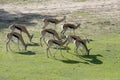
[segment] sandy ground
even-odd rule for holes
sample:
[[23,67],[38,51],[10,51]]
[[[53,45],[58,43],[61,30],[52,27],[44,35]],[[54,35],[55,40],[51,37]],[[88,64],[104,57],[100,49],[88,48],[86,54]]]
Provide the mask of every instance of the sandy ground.
[[[87,10],[99,12],[114,12],[112,11],[120,13],[120,0],[91,0],[83,2],[78,2],[67,0],[61,0],[59,1],[55,0],[51,0],[53,1],[44,2],[40,3],[40,2],[28,4],[20,4],[16,3],[4,4],[5,5],[1,4],[0,5],[0,10],[4,10],[5,11],[10,13],[8,14],[17,14],[17,18],[18,17],[21,17],[21,14],[26,13],[35,13],[39,14],[54,15],[65,14],[70,13],[74,11]],[[2,20],[5,16],[9,16],[10,15],[2,14],[2,12],[0,12],[1,16],[0,14],[0,17]],[[16,16],[12,16],[8,18],[14,19],[13,18],[15,17],[16,17]]]

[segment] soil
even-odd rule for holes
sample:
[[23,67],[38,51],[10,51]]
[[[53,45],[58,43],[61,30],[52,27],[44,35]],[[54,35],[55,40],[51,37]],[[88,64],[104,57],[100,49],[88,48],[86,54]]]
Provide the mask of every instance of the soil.
[[[110,13],[110,11],[114,11],[119,12],[120,10],[120,1],[118,0],[89,0],[84,2],[80,2],[67,0],[59,0],[61,1],[55,0],[51,0],[53,1],[41,2],[41,3],[39,2],[27,4],[10,3],[8,4],[0,4],[0,10],[3,10],[10,13],[11,14],[18,14],[16,15],[20,17],[22,15],[20,14],[29,13],[35,13],[40,14],[53,15],[66,14],[74,11],[87,10],[93,10],[98,12],[100,11],[101,13],[101,10],[104,11],[108,10]],[[1,14],[0,17],[8,16],[6,14],[2,14],[2,11],[0,11],[0,15],[1,13],[2,15]],[[12,16],[15,17],[17,16]]]

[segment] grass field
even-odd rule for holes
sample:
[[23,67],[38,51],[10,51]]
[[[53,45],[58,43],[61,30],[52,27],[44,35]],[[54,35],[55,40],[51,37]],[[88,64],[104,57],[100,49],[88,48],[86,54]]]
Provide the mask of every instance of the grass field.
[[[27,80],[57,80],[81,80],[118,80],[120,79],[119,74],[120,76],[120,68],[119,70],[120,64],[120,56],[119,52],[120,52],[119,48],[120,42],[119,44],[120,36],[119,34],[108,34],[98,37],[95,38],[95,41],[91,42],[88,46],[92,48],[90,55],[91,56],[76,56],[72,49],[68,52],[70,53],[66,53],[66,51],[62,51],[62,52],[65,57],[66,58],[62,58],[59,51],[56,55],[56,58],[58,59],[51,58],[53,57],[49,58],[46,57],[45,48],[41,48],[40,46],[30,46],[28,49],[28,51],[23,51],[13,50],[16,52],[6,52],[5,46],[5,42],[1,42],[0,45],[1,45],[0,58],[0,78],[3,80],[22,80],[20,79]],[[72,43],[70,47],[72,48],[73,44]]]
[[[8,29],[9,21],[1,21],[0,26],[0,80],[120,80],[120,29],[119,20],[112,18],[103,17],[101,16],[99,17],[95,15],[91,14],[91,12],[85,11],[75,11],[67,15],[67,21],[71,22],[75,22],[79,23],[81,21],[83,22],[81,26],[82,27],[77,30],[76,29],[76,34],[82,37],[83,38],[87,37],[92,40],[87,46],[92,49],[89,56],[86,56],[79,52],[80,55],[78,57],[74,51],[74,45],[72,42],[69,46],[70,49],[68,53],[63,48],[62,52],[64,56],[64,57],[61,56],[59,50],[56,54],[56,58],[53,57],[47,58],[46,53],[46,46],[42,47],[39,44],[40,32],[41,28],[43,25],[42,20],[35,20],[34,16],[30,17],[30,20],[29,18],[25,19],[31,22],[29,23],[35,22],[37,23],[33,25],[31,25],[25,24],[24,21],[20,22],[20,21],[17,23],[24,23],[24,25],[29,26],[31,27],[27,27],[31,34],[33,33],[34,35],[32,42],[30,44],[29,40],[25,34],[23,34],[25,41],[25,42],[29,44],[27,51],[24,51],[22,45],[20,46],[21,48],[20,52],[18,49],[17,43],[11,43],[11,47],[13,48],[13,51],[6,52],[6,40],[7,42],[6,34],[11,31],[8,30]],[[59,32],[62,30],[58,27],[57,31]],[[51,49],[52,52],[55,52],[55,49]],[[50,25],[47,27],[51,27],[54,25]],[[66,34],[67,35],[69,34],[69,30]],[[74,0],[77,1],[81,1],[79,0]],[[85,0],[80,0],[83,1],[87,1]],[[61,25],[56,25],[58,26],[62,25],[60,24]]]

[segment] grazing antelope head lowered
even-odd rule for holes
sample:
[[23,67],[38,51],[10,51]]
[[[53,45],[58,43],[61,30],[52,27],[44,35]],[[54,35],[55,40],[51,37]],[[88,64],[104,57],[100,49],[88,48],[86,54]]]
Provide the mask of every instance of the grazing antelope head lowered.
[[[76,35],[68,35],[67,37],[66,48],[67,48],[69,47],[68,46],[71,42],[75,44],[74,51],[75,52],[77,52],[79,47],[80,47],[80,46],[84,48],[86,52],[86,55],[89,55],[91,49],[88,49],[87,44],[88,43],[90,42],[89,39],[85,38],[87,39],[83,39]],[[67,50],[68,53],[68,48]]]
[[[52,39],[48,40],[47,46],[49,47],[46,48],[47,56],[48,57],[50,56],[48,54],[50,53],[51,54],[50,48],[53,46],[57,46],[56,47],[58,51],[59,46],[61,48],[67,41],[67,37],[65,41],[57,40]],[[62,52],[61,52],[61,56],[65,57],[62,55]],[[54,56],[55,58],[55,53]],[[61,51],[61,49],[59,50]]]
[[13,41],[13,38],[17,38],[18,42],[18,47],[19,45],[19,41],[21,41],[22,45],[23,45],[25,50],[27,50],[27,43],[26,45],[23,39],[22,35],[16,32],[12,32],[7,34],[8,41],[6,43],[6,49],[8,52],[8,45],[10,50],[11,49],[10,46],[10,41]]
[[20,32],[21,35],[23,31],[25,33],[26,33],[31,43],[33,37],[33,33],[31,36],[30,34],[25,26],[24,26],[20,24],[13,24],[9,26],[9,29],[11,29],[13,33],[15,30],[19,30]]
[[54,40],[56,37],[57,40],[61,40],[61,39],[56,31],[57,30],[51,29],[43,29],[41,32],[42,37],[41,35],[40,40],[40,44],[42,47],[42,38],[45,43],[46,44],[47,44],[45,40],[46,36],[48,35],[52,35]]
[[76,40],[75,43],[75,52],[77,52],[78,48],[81,46],[85,49],[86,53],[86,55],[89,55],[90,51],[92,48],[88,49],[88,48],[85,42],[83,41],[85,40]]

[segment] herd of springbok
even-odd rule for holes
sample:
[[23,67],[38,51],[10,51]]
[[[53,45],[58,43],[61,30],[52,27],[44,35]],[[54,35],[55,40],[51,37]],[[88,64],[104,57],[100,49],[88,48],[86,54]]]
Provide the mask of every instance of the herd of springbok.
[[[85,44],[90,42],[89,41],[88,39],[81,39],[79,36],[75,35],[75,30],[79,28],[81,24],[76,24],[66,23],[66,16],[63,17],[63,18],[59,20],[60,19],[46,18],[43,20],[44,26],[42,28],[40,40],[40,46],[43,47],[42,43],[42,39],[43,40],[47,47],[46,49],[47,57],[49,57],[49,54],[52,55],[50,50],[51,46],[55,46],[58,51],[58,49],[59,47],[61,51],[61,47],[66,44],[66,48],[68,48],[69,43],[73,42],[75,44],[74,51],[75,52],[77,52],[80,46],[86,51],[86,55],[89,55],[91,49],[88,49],[87,45]],[[11,51],[10,44],[11,40],[13,43],[15,37],[18,41],[18,47],[19,45],[19,41],[21,42],[24,47],[25,50],[27,50],[27,46],[28,46],[25,42],[22,35],[22,32],[26,33],[26,34],[28,37],[31,43],[33,36],[33,34],[31,35],[26,28],[26,27],[20,24],[13,24],[9,26],[9,28],[11,31],[11,32],[7,34],[8,41],[6,43],[6,49],[8,52],[8,47]],[[65,23],[62,26],[61,36],[59,36],[58,32],[55,30],[57,28],[56,25],[62,22],[63,22]],[[70,29],[72,30],[74,35],[67,35],[66,37],[65,32],[68,30]],[[46,28],[49,23],[55,24],[55,28],[55,29],[48,28]],[[51,35],[53,36],[51,40],[50,38],[47,42],[45,39],[47,36],[45,35]],[[67,51],[68,53],[68,49],[66,49]],[[61,54],[63,57],[62,53]],[[55,58],[55,53],[54,56]]]

